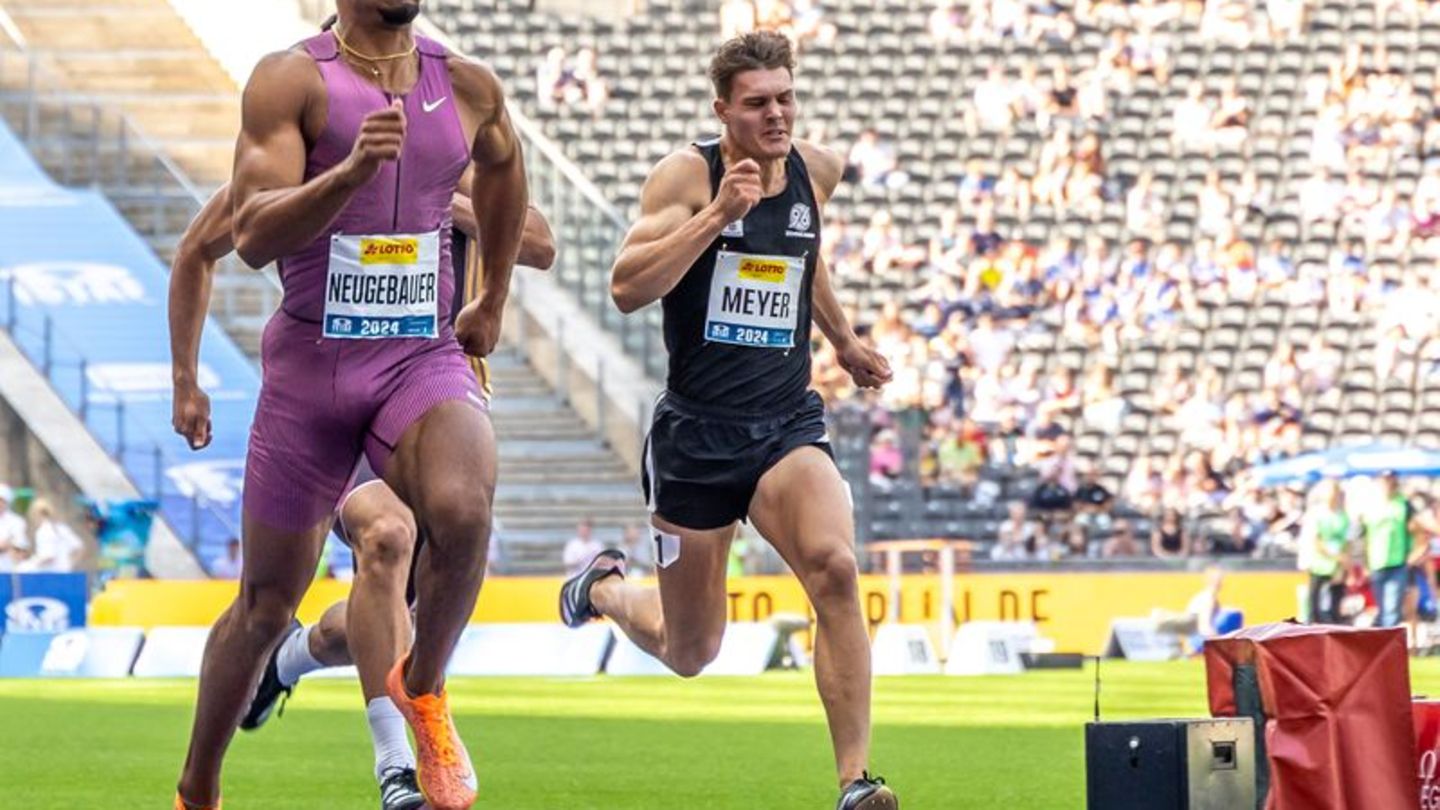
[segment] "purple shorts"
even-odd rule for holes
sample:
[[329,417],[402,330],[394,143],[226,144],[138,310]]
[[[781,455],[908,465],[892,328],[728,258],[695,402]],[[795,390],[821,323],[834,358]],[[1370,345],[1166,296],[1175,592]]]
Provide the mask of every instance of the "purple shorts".
[[262,387],[250,437],[245,473],[244,510],[252,518],[281,531],[303,531],[333,513],[350,485],[362,455],[376,473],[383,476],[387,461],[406,430],[436,405],[452,400],[468,401],[479,410],[487,410],[472,363],[460,348],[448,326],[434,340],[321,340],[319,325],[295,319],[281,310],[267,323],[262,342]]

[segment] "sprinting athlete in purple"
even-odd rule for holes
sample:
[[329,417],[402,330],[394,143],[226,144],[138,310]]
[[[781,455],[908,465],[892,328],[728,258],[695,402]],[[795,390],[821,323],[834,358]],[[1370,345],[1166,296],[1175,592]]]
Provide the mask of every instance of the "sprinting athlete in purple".
[[[320,668],[356,665],[375,755],[374,772],[381,796],[380,810],[416,810],[426,804],[416,781],[416,760],[403,720],[386,691],[385,679],[395,660],[409,646],[414,586],[411,563],[420,540],[410,511],[364,463],[337,510],[335,530],[355,554],[355,578],[349,597],[332,605],[314,626],[304,627],[297,621],[270,658],[240,729],[256,730],[270,718],[282,696],[291,695],[301,677]],[[233,251],[231,190],[227,183],[210,199],[181,238],[171,270],[169,304],[174,382],[174,428],[197,451],[211,443],[210,400],[198,383],[198,354],[216,262]],[[466,242],[477,236],[467,177],[462,180],[451,207],[454,224],[452,254],[454,272],[466,282],[457,284],[453,312],[459,312],[480,279],[477,258]],[[542,213],[530,207],[517,263],[540,270],[550,269],[555,256],[554,238]],[[488,389],[488,372],[484,360],[474,360],[481,390]]]
[[[521,147],[505,111],[503,92],[494,74],[411,32],[420,4],[411,0],[339,0],[336,28],[262,61],[246,87],[233,185],[235,245],[252,267],[278,260],[285,293],[281,308],[267,326],[262,344],[263,384],[250,441],[244,500],[245,561],[240,595],[216,624],[206,649],[194,726],[176,803],[180,808],[218,808],[223,754],[259,679],[267,655],[285,632],[312,576],[339,497],[362,454],[412,512],[427,541],[415,565],[417,600],[414,645],[390,672],[386,689],[416,735],[420,789],[436,810],[468,809],[476,799],[476,776],[449,713],[443,669],[475,605],[483,573],[496,468],[493,433],[466,353],[482,358],[494,348],[528,206]],[[470,162],[477,168],[471,190],[484,270],[482,288],[449,327],[453,275],[448,242],[452,193]]]

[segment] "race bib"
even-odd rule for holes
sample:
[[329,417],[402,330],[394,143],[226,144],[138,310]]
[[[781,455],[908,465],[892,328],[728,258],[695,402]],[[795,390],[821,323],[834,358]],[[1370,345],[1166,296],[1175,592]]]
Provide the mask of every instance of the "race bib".
[[438,336],[440,237],[438,231],[430,233],[371,236],[337,234],[332,236],[327,278],[322,337],[336,339],[377,339],[434,338]]
[[707,341],[760,348],[794,348],[799,315],[801,291],[805,273],[805,261],[800,258],[781,256],[760,256],[720,251],[717,255],[709,299],[705,335]]

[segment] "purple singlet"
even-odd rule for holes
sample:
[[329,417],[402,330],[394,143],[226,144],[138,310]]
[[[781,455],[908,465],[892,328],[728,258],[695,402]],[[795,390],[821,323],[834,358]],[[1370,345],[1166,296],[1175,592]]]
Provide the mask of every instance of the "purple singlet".
[[[263,385],[250,438],[244,494],[245,513],[272,528],[294,532],[314,526],[333,511],[363,454],[380,474],[404,431],[435,405],[455,399],[484,408],[474,372],[453,336],[451,310],[455,279],[450,257],[451,201],[470,156],[442,46],[417,36],[420,67],[418,83],[403,99],[408,131],[400,160],[386,163],[371,181],[359,189],[328,230],[308,246],[278,262],[285,292],[281,307],[266,326],[262,344]],[[350,154],[365,115],[388,107],[393,99],[341,60],[334,35],[326,33],[302,43],[325,81],[329,113],[323,133],[310,148],[305,175],[306,182],[341,163]]]

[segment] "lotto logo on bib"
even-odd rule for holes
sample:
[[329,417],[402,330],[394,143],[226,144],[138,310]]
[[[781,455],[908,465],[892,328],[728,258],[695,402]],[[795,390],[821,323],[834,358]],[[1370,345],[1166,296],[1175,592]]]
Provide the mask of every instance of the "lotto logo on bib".
[[419,257],[419,240],[414,238],[361,238],[360,264],[364,265],[400,265],[417,264]]
[[747,257],[741,261],[739,269],[739,277],[747,280],[773,284],[784,284],[789,266],[787,262],[752,258]]

